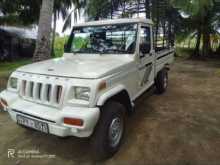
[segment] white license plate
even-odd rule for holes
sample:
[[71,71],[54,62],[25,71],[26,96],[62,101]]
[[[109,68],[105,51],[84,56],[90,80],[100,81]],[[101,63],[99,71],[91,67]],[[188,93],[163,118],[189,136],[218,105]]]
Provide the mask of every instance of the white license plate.
[[49,131],[48,126],[48,124],[43,122],[32,119],[19,115],[17,115],[17,123],[24,126],[35,129],[36,130],[46,133],[50,132]]

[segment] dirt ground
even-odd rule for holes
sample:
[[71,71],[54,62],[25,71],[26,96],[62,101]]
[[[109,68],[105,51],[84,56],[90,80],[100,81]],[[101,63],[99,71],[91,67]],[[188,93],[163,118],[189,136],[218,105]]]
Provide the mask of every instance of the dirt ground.
[[[48,164],[59,165],[78,165],[83,164],[88,165],[92,164],[115,165],[220,165],[220,62],[203,62],[184,60],[177,60],[172,68],[170,72],[169,89],[164,95],[158,95],[154,94],[153,89],[146,93],[136,101],[136,112],[133,116],[128,118],[126,134],[123,145],[117,154],[113,158],[99,163],[94,162],[89,151],[89,142],[87,139],[67,138],[60,138],[25,129],[18,126],[12,122],[7,113],[0,111],[0,165],[12,165],[16,164],[25,165],[44,165]],[[40,154],[54,155],[56,157],[32,158],[15,158],[8,158],[8,149],[13,149],[17,152],[20,150],[35,150],[40,152]]]

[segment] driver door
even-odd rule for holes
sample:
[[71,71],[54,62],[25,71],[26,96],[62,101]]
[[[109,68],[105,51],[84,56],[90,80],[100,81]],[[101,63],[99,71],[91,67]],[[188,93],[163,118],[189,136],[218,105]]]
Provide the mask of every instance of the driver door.
[[154,80],[154,57],[152,41],[151,28],[148,26],[141,26],[140,29],[139,55],[139,62],[138,66],[139,78],[139,89],[142,90],[142,89],[144,90],[153,84]]

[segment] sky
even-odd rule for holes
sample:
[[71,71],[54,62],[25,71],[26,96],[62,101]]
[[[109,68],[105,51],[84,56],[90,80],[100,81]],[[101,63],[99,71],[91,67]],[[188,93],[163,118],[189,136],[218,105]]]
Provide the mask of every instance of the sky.
[[[60,19],[57,20],[57,27],[56,31],[60,36],[69,35],[71,32],[71,28],[67,29],[63,34],[62,29],[64,24],[64,20],[62,20],[61,16]],[[85,17],[82,15],[78,17],[77,22],[77,23],[81,23],[85,22]],[[72,16],[72,25],[71,26],[75,25],[74,24],[74,16]],[[71,8],[70,12],[72,10]]]
[[[56,31],[60,36],[69,35],[71,32],[71,28],[67,29],[63,34],[62,29],[64,24],[64,20],[62,20],[61,16],[60,19],[57,20],[57,27]],[[85,20],[84,16],[80,15],[82,16],[79,16],[77,23],[81,23],[86,21]],[[34,33],[37,32],[37,29],[35,25],[32,30]],[[3,15],[0,10],[0,16],[4,16]],[[72,25],[71,26],[75,25],[74,24],[74,21],[72,21]],[[74,8],[74,6],[71,10],[70,8],[70,13]],[[72,16],[72,20],[74,20],[74,16]],[[27,29],[31,30],[30,28]]]

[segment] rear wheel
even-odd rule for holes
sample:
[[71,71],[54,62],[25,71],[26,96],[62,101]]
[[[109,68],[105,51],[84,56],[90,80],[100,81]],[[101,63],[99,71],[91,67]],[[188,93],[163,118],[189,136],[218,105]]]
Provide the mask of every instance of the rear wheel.
[[168,86],[168,73],[167,69],[164,68],[164,69],[159,72],[155,80],[155,84],[157,91],[158,94],[161,94],[165,92]]
[[124,106],[117,102],[111,101],[105,104],[102,110],[100,119],[96,128],[95,132],[92,137],[91,142],[93,153],[97,161],[98,160],[104,159],[110,157],[115,153],[117,152],[121,144],[123,136],[125,129],[125,110]]

